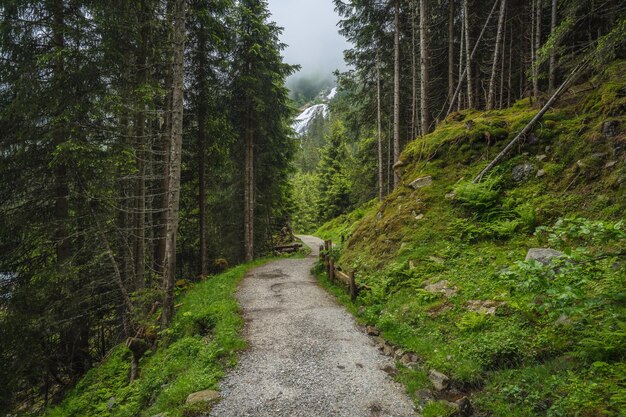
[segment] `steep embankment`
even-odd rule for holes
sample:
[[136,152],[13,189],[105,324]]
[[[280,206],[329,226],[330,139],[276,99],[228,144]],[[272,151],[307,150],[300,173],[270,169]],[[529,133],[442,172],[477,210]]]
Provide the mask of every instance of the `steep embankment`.
[[[409,144],[402,155],[402,184],[384,202],[371,204],[322,226],[318,235],[339,241],[346,237],[337,264],[356,269],[359,283],[366,286],[356,302],[361,320],[376,325],[391,344],[419,355],[418,363],[402,369],[399,376],[426,416],[448,415],[453,409],[451,402],[468,395],[477,413],[498,416],[582,416],[621,415],[626,408],[626,327],[625,322],[626,282],[624,215],[626,208],[626,62],[617,62],[592,81],[574,88],[543,120],[530,137],[479,186],[470,181],[535,114],[527,99],[503,111],[454,113],[431,134]],[[530,248],[548,248],[564,252],[562,258],[544,263],[524,260]],[[448,377],[436,390],[434,369]]]

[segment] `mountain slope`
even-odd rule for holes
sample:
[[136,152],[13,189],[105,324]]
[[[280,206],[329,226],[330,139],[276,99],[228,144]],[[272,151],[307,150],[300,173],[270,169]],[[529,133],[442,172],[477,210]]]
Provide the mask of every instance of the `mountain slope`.
[[[337,264],[357,271],[358,282],[366,287],[357,300],[362,321],[378,326],[386,340],[419,356],[419,366],[402,369],[398,378],[404,382],[425,415],[447,415],[451,410],[449,402],[468,395],[478,413],[497,416],[619,415],[626,407],[626,336],[625,317],[626,235],[622,221],[626,208],[626,92],[626,63],[618,61],[593,81],[574,88],[555,110],[550,111],[528,139],[479,186],[470,181],[535,114],[527,99],[506,110],[487,112],[467,111],[451,115],[435,132],[408,145],[401,157],[402,184],[383,203],[374,203],[322,226],[318,235],[344,242]],[[523,262],[529,249],[547,247],[564,252],[563,257],[545,265],[535,261]],[[450,377],[449,387],[437,392],[428,378],[433,369]]]

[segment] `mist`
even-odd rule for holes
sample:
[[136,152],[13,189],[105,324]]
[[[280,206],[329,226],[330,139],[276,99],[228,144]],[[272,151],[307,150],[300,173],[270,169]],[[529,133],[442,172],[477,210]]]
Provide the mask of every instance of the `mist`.
[[340,18],[335,11],[332,0],[269,0],[269,8],[272,15],[271,19],[284,29],[280,40],[289,46],[282,52],[287,63],[300,65],[302,69],[287,80],[287,87],[294,92],[300,92],[311,90],[318,90],[333,85],[334,79],[332,73],[336,70],[346,70],[343,58],[343,50],[350,48],[348,42],[339,34],[337,24]]

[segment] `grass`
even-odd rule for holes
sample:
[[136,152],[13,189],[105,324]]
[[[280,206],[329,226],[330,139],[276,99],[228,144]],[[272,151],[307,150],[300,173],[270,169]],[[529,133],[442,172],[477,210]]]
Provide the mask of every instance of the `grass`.
[[206,410],[186,408],[184,403],[190,393],[207,389],[218,390],[218,383],[228,369],[237,363],[237,353],[246,347],[246,342],[239,336],[244,324],[234,294],[238,284],[248,270],[266,263],[268,258],[233,268],[222,274],[210,278],[194,285],[177,299],[179,306],[171,326],[165,331],[162,338],[165,342],[154,352],[148,352],[140,362],[140,378],[129,384],[128,377],[130,370],[130,352],[123,344],[113,350],[104,362],[91,370],[60,404],[44,413],[44,417],[116,417],[149,416],[164,412],[170,417],[188,417],[199,415]]
[[[405,162],[402,183],[384,202],[374,203],[333,220],[318,230],[318,235],[339,242],[344,237],[337,264],[356,271],[357,282],[369,286],[353,303],[338,289],[333,290],[364,324],[376,325],[385,339],[420,356],[424,370],[402,370],[398,377],[410,394],[431,386],[424,373],[433,368],[450,376],[456,389],[469,394],[477,410],[493,416],[619,416],[626,408],[626,384],[624,360],[626,356],[626,266],[623,259],[626,242],[624,234],[610,232],[622,220],[626,202],[625,134],[606,139],[601,130],[606,117],[626,125],[626,102],[618,92],[626,88],[626,62],[619,61],[593,81],[599,88],[566,99],[559,108],[549,112],[534,133],[538,141],[524,144],[516,153],[500,164],[487,181],[475,186],[469,182],[536,112],[523,100],[510,109],[492,112],[464,112],[451,115],[434,133],[409,144],[400,158]],[[552,247],[570,254],[575,263],[544,267],[522,261],[530,247]],[[546,172],[517,183],[511,179],[512,168],[524,162]],[[444,280],[457,291],[451,296],[429,293],[424,287]],[[495,314],[489,315],[468,309],[475,300],[499,303]],[[446,416],[450,411],[444,402],[432,402],[422,410],[423,415]],[[406,185],[424,174],[433,176],[433,185],[415,191]],[[616,161],[610,168],[605,168],[606,161]],[[560,218],[579,219],[559,223]]]

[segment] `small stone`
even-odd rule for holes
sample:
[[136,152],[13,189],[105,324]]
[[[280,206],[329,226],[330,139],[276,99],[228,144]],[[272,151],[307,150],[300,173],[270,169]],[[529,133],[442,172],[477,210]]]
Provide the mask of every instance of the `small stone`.
[[378,220],[381,220],[383,216],[383,213],[382,212],[378,212],[376,216]]
[[107,403],[107,407],[110,412],[114,407],[117,401],[115,397],[111,397],[108,401]]
[[366,310],[367,309],[363,306],[360,306],[358,309],[357,314],[360,316],[364,314]]
[[438,391],[442,391],[448,388],[450,383],[449,377],[444,374],[439,372],[435,370],[430,370],[428,377],[434,387]]
[[452,200],[456,197],[456,192],[452,191],[453,192],[450,192],[446,194],[445,195],[445,199]]
[[424,288],[427,292],[436,293],[440,293],[449,298],[457,293],[456,287],[451,286],[447,280],[443,280],[436,283],[425,286]]
[[215,401],[219,400],[220,396],[219,392],[212,390],[206,390],[202,391],[196,392],[189,395],[186,400],[186,404],[193,404],[202,402],[211,403],[215,402]]
[[160,413],[152,416],[150,417],[166,417],[166,414],[164,413]]
[[578,160],[576,163],[576,165],[580,168],[584,168],[586,165],[582,160]]
[[408,265],[410,270],[416,269],[417,265],[416,261],[412,260],[409,260],[409,261]]
[[557,320],[556,319],[555,325],[560,326],[566,326],[572,324],[572,319],[566,315],[565,314],[561,314]]
[[391,356],[394,354],[394,350],[392,346],[388,344],[385,344],[383,347],[383,354],[387,356]]
[[512,179],[517,182],[521,182],[526,180],[530,178],[530,176],[534,173],[536,169],[534,165],[527,162],[516,166],[512,169]]
[[372,326],[367,326],[366,331],[368,335],[373,336],[379,336],[380,333],[379,330]]
[[546,171],[543,169],[541,169],[537,172],[536,177],[540,178],[546,175]]
[[435,399],[433,394],[430,390],[426,389],[421,389],[415,392],[415,396],[420,404],[422,406],[427,404]]
[[416,362],[411,359],[413,359],[411,354],[407,353],[400,358],[400,362],[404,365],[408,365],[409,363]]
[[541,155],[537,155],[536,158],[538,161],[542,161],[547,158],[547,155],[543,154]]
[[422,187],[430,186],[433,182],[432,177],[430,176],[424,176],[426,177],[421,177],[416,179],[408,185],[414,189],[424,188]]
[[604,167],[605,169],[610,168],[611,168],[617,164],[617,161],[610,161],[606,163]]
[[473,415],[473,409],[472,405],[470,401],[467,397],[463,397],[456,401],[456,404],[458,408],[458,413],[460,417],[469,417]]
[[405,351],[401,348],[400,348],[395,351],[394,357],[396,360],[400,360],[401,358],[405,353]]
[[425,217],[424,214],[418,214],[420,215],[416,215],[415,218],[417,220],[421,220]]
[[530,248],[526,256],[525,261],[535,260],[545,265],[550,264],[553,259],[558,258],[565,256],[565,253],[549,248]]

